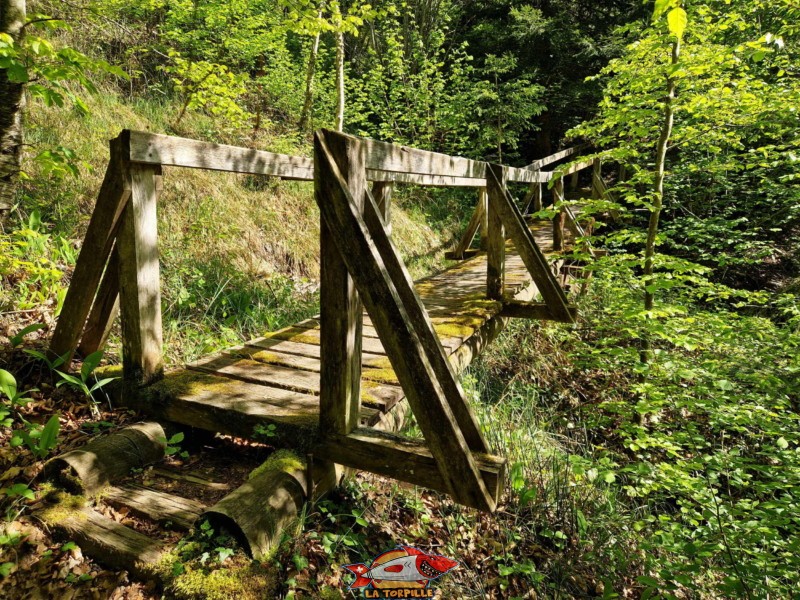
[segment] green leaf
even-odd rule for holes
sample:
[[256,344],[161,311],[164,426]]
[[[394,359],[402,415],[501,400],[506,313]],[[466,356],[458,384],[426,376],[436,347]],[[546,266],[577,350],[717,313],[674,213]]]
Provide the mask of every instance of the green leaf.
[[34,500],[35,496],[32,490],[25,484],[14,484],[7,490],[6,494],[10,497],[15,497],[19,496],[30,500]]
[[787,440],[783,437],[780,437],[776,442],[777,446],[783,450],[787,449],[789,445]]
[[81,376],[84,381],[86,381],[90,375],[99,364],[102,359],[104,352],[103,350],[99,350],[90,354],[85,358],[81,368]]
[[90,394],[96,390],[101,388],[109,383],[115,380],[120,378],[114,377],[112,378],[105,378],[97,381],[89,390]]
[[1,564],[0,565],[0,577],[4,578],[9,576],[11,572],[15,565],[15,563],[11,562],[6,562]]
[[3,369],[0,369],[0,392],[7,396],[9,400],[13,400],[17,394],[17,384],[13,375],[9,372]]
[[688,23],[688,19],[686,11],[681,8],[674,8],[668,13],[667,18],[669,30],[671,34],[675,35],[678,39],[682,39]]
[[36,323],[27,326],[21,330],[16,334],[10,338],[10,342],[13,347],[17,347],[23,340],[24,336],[28,335],[28,334],[44,328],[47,326],[42,323]]
[[663,13],[675,4],[675,0],[656,0],[654,8],[653,19],[656,20],[660,18]]
[[39,440],[37,453],[40,457],[44,457],[57,443],[57,439],[60,428],[59,414],[56,414],[51,417],[43,429]]
[[172,436],[169,440],[168,443],[170,445],[174,445],[179,444],[184,441],[185,436],[184,432],[178,432]]
[[81,388],[83,384],[83,381],[77,377],[60,371],[55,372],[66,382],[77,388]]

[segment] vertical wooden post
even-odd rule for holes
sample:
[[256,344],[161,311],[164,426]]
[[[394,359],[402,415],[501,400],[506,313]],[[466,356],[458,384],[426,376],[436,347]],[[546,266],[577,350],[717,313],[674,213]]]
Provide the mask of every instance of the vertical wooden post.
[[391,236],[392,231],[391,216],[391,202],[394,185],[393,182],[374,182],[372,186],[372,194],[375,201],[383,218],[387,235]]
[[602,164],[601,159],[597,158],[593,160],[592,181],[592,199],[598,199],[603,198],[605,187],[602,177]]
[[97,294],[87,321],[85,330],[77,352],[84,357],[104,347],[114,321],[119,311],[119,255],[116,246],[112,252]]
[[533,212],[538,212],[543,209],[542,198],[542,183],[534,183],[533,186],[532,206]]
[[[334,239],[336,233],[331,231],[323,218],[321,222],[320,251],[321,263],[320,315],[321,327],[320,353],[321,357],[320,430],[323,436],[327,433],[349,434],[359,423],[362,338],[362,303]],[[324,159],[318,136],[325,136],[325,142],[345,180],[359,211],[363,211],[366,188],[365,158],[360,143],[342,136],[327,136],[320,130],[315,135],[315,164],[319,165]],[[315,194],[320,205],[326,202],[329,182],[322,181],[321,169],[315,167]]]
[[575,171],[575,172],[571,174],[569,186],[570,191],[574,191],[577,189],[579,181],[579,176],[580,172],[579,171]]
[[505,170],[501,165],[487,164],[487,168],[493,172],[496,177],[487,177],[488,214],[487,257],[487,297],[491,299],[502,300],[504,291],[505,251],[505,231],[498,208],[499,204],[504,201],[506,178]]
[[[561,251],[563,248],[563,243],[564,229],[566,213],[561,207],[553,220],[553,251]],[[564,201],[564,187],[563,178],[555,181],[553,189],[553,201],[555,207]]]
[[480,233],[479,246],[482,250],[486,250],[488,246],[488,232],[489,228],[488,221],[488,197],[486,188],[479,188],[477,194],[477,205],[482,206],[480,226]]
[[60,356],[69,354],[64,367],[69,368],[69,361],[78,344],[105,266],[112,248],[123,210],[127,203],[131,192],[127,175],[127,164],[123,158],[127,156],[128,146],[128,132],[126,130],[117,138],[110,141],[110,160],[77,262],[49,348],[53,354]]
[[161,376],[163,370],[162,355],[163,335],[162,331],[157,220],[157,201],[161,186],[161,166],[129,164],[128,169],[131,192],[130,200],[123,214],[117,241],[120,265],[119,274],[120,298],[123,338],[123,367],[126,381],[139,385],[148,383]]

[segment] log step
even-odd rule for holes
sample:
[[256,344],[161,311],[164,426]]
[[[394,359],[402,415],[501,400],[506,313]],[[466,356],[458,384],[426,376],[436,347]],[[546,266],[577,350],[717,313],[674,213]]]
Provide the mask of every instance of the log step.
[[161,524],[171,523],[176,529],[189,530],[202,512],[206,509],[206,506],[199,502],[137,485],[127,485],[119,487],[110,487],[104,491],[103,500],[115,507],[123,506],[128,508],[135,514],[152,520]]
[[90,508],[86,508],[50,524],[63,538],[76,542],[83,552],[107,566],[117,570],[127,570],[137,577],[148,578],[147,565],[152,565],[158,562],[166,548],[164,544],[102,515]]

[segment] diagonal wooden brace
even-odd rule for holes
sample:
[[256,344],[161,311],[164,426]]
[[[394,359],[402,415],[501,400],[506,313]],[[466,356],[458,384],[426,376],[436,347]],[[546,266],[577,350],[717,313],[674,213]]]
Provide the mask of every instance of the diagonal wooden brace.
[[[471,450],[450,403],[466,403],[465,397],[447,398],[445,387],[460,390],[429,319],[419,317],[424,314],[424,308],[414,292],[410,277],[394,247],[382,227],[374,227],[382,222],[373,198],[368,197],[364,204],[364,218],[350,193],[347,184],[329,150],[325,138],[341,135],[323,130],[315,134],[315,150],[319,160],[315,167],[318,171],[318,182],[325,188],[318,191],[317,198],[322,218],[334,234],[334,240],[372,320],[419,424],[446,488],[456,501],[488,511],[495,510],[497,500],[488,490]],[[442,373],[448,373],[452,381],[441,382]],[[442,362],[445,367],[435,368],[431,363]],[[431,347],[438,347],[438,352],[432,352]]]

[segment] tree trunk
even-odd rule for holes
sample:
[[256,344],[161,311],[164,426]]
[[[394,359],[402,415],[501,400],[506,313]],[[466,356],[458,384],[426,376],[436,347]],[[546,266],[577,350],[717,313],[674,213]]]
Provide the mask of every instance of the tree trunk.
[[344,33],[340,30],[336,35],[336,50],[337,72],[336,76],[337,94],[337,112],[336,127],[339,132],[343,131],[345,97],[344,80]]
[[[300,131],[306,131],[311,123],[315,73],[316,63],[320,40],[320,34],[318,31],[314,38],[310,51],[307,68],[305,93],[304,102],[299,122],[299,127]],[[323,18],[321,9],[319,13],[319,19]]]
[[[22,141],[22,113],[24,105],[24,84],[10,81],[4,69],[0,70],[0,209],[3,205],[12,206],[15,195],[17,177],[20,170]],[[9,34],[17,44],[22,37],[26,16],[26,0],[0,0],[0,32]]]
[[[671,77],[668,80],[668,92],[664,102],[664,119],[660,136],[658,141],[656,155],[656,176],[654,184],[654,193],[653,204],[650,214],[645,251],[645,260],[643,281],[645,286],[644,307],[646,311],[652,310],[654,301],[654,291],[646,289],[653,283],[653,275],[656,238],[658,231],[660,215],[662,209],[665,171],[665,165],[666,153],[673,126],[674,114],[674,104],[676,84],[675,79]],[[680,38],[673,42],[671,64],[677,65],[680,54]],[[642,354],[642,361],[647,363],[650,359],[650,347],[649,340],[645,340],[645,344]]]

